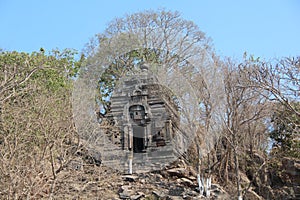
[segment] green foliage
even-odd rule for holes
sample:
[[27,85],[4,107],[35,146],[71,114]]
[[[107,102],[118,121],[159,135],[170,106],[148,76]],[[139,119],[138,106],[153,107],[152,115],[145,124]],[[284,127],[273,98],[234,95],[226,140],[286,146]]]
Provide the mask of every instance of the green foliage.
[[[10,52],[6,51],[0,52],[0,80],[1,84],[0,91],[0,126],[1,136],[22,132],[30,132],[29,136],[40,136],[43,131],[38,122],[40,117],[47,118],[43,116],[46,112],[49,120],[55,121],[55,117],[49,113],[56,113],[60,116],[64,116],[60,112],[67,112],[62,110],[56,110],[61,106],[65,108],[69,106],[69,100],[72,83],[72,77],[77,75],[80,65],[84,58],[81,58],[79,62],[75,60],[76,51],[67,49],[63,51],[54,50],[47,55],[43,48],[38,52],[27,53],[14,51]],[[44,103],[46,99],[51,99],[46,107]],[[50,102],[55,102],[51,107]],[[28,128],[28,123],[32,124]]]
[[[78,74],[79,67],[84,60],[83,55],[79,61],[75,60],[76,51],[68,50],[60,51],[56,50],[46,54],[43,48],[39,52],[27,53],[12,51],[14,52],[0,52],[0,164],[1,162],[0,181],[0,198],[5,199],[48,198],[51,184],[57,177],[56,175],[71,155],[66,153],[68,145],[66,141],[75,140],[76,132],[72,119],[73,115],[72,111],[71,94],[72,79]],[[45,194],[35,188],[44,188]],[[62,162],[58,163],[56,158],[60,157]]]
[[[15,123],[20,116],[18,109],[24,108],[26,111],[22,118],[23,119],[27,119],[24,124],[34,119],[38,119],[42,112],[36,110],[40,106],[36,104],[42,99],[50,98],[54,102],[56,102],[55,107],[51,106],[47,106],[48,109],[56,110],[56,113],[62,112],[56,109],[60,106],[59,103],[62,102],[67,101],[65,107],[68,106],[71,92],[72,82],[72,77],[75,77],[78,73],[79,67],[84,60],[84,56],[78,61],[75,60],[76,51],[67,49],[63,51],[55,50],[46,55],[44,48],[37,52],[28,53],[12,51],[13,52],[4,51],[0,53],[0,80],[1,84],[0,93],[0,111],[1,131],[6,130],[6,133],[17,131],[22,125],[21,120],[19,120],[18,127]],[[34,134],[41,132],[39,129],[34,128]],[[53,111],[47,110],[48,114]],[[35,117],[35,112],[38,112]]]
[[160,63],[160,57],[161,51],[152,49],[140,49],[138,50],[134,50],[123,55],[116,59],[109,65],[101,76],[98,82],[98,91],[99,91],[97,99],[103,106],[104,111],[102,111],[104,115],[109,111],[110,99],[117,82],[121,77],[128,73],[133,72],[139,70],[137,66],[145,62],[148,63],[153,63],[157,64]]
[[11,90],[19,88],[25,87],[23,81],[30,78],[31,79],[27,82],[31,84],[38,81],[40,86],[44,86],[48,90],[56,90],[61,87],[67,87],[69,78],[76,76],[79,70],[80,64],[84,60],[83,56],[78,62],[74,58],[77,52],[73,50],[67,49],[61,52],[58,50],[54,50],[47,55],[43,49],[38,52],[29,53],[19,52],[14,51],[10,52],[6,51],[0,52],[0,80],[3,86],[8,86],[4,89],[10,89],[6,92],[11,92]]
[[[273,115],[272,120],[273,125],[273,129],[270,133],[270,137],[274,140],[275,144],[280,147],[279,148],[280,153],[282,153],[286,156],[288,156],[300,158],[299,151],[300,153],[300,117],[294,112],[285,108],[281,108],[276,111]],[[300,111],[300,102],[293,102],[291,104],[296,111]]]

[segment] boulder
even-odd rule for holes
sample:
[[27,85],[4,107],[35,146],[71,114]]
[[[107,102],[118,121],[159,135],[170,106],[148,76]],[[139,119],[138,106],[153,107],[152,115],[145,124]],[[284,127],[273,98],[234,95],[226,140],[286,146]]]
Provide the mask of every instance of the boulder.
[[171,187],[169,190],[168,195],[171,196],[181,196],[185,189],[183,188],[185,187],[178,186],[174,186],[176,187]]
[[135,182],[138,178],[138,176],[130,175],[126,175],[122,176],[123,180],[131,182]]
[[164,193],[154,190],[152,193],[152,194],[156,195],[154,196],[160,199],[165,197]]
[[193,183],[194,182],[186,178],[180,178],[176,180],[177,183],[178,181],[178,183],[183,185],[185,186],[192,187],[190,186],[195,186],[195,184]]
[[145,196],[142,194],[138,194],[130,196],[130,199],[133,200],[139,200],[143,198]]
[[188,171],[184,168],[171,168],[173,169],[168,169],[167,172],[170,176],[177,176],[179,178],[185,178],[189,177],[189,175]]

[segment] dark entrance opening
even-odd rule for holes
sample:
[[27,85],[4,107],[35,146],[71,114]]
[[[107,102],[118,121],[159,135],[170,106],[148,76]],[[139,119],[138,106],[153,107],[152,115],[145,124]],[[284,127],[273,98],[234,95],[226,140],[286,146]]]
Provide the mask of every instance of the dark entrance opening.
[[144,138],[136,137],[133,136],[133,149],[134,153],[139,153],[144,152],[145,149],[143,148],[145,147],[144,142]]
[[145,107],[142,105],[131,105],[129,109],[129,114],[132,121],[134,122],[132,126],[133,132],[133,149],[134,153],[140,153],[145,152],[147,144],[145,144],[146,130],[146,126],[147,122],[146,118]]

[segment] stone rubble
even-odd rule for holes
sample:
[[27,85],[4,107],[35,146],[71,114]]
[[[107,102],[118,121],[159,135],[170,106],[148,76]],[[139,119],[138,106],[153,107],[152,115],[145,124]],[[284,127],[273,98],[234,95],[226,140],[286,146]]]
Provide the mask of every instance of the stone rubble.
[[[171,199],[169,200],[185,199],[189,200],[204,199],[231,199],[231,196],[219,185],[214,182],[212,182],[210,193],[210,198],[205,197],[205,194],[200,196],[197,180],[197,173],[192,167],[187,165],[183,160],[176,161],[169,166],[162,169],[150,172],[142,173],[124,174],[124,173],[102,165],[99,166],[97,162],[91,162],[90,160],[96,161],[96,159],[86,159],[94,156],[85,156],[90,153],[81,150],[82,153],[77,157],[75,161],[70,163],[71,165],[77,167],[67,167],[60,173],[58,179],[61,180],[56,182],[57,192],[55,195],[58,199],[94,199],[135,200],[149,200],[160,199],[164,200]],[[260,196],[251,188],[244,197],[244,199],[254,199],[261,200]],[[269,196],[274,198],[274,194],[270,187]],[[76,164],[78,159],[82,158],[80,165]],[[291,166],[298,166],[296,162],[291,164]],[[290,192],[289,187],[283,192]],[[69,176],[71,169],[73,176]]]

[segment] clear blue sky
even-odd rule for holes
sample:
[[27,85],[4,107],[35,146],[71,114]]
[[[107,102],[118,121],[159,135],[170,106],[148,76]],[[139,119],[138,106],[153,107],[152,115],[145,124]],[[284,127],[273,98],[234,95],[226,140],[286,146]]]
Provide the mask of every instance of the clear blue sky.
[[47,50],[55,48],[63,49],[66,48],[73,48],[80,51],[93,35],[103,31],[109,21],[116,17],[121,17],[125,14],[148,9],[153,9],[164,8],[168,10],[178,11],[182,14],[183,18],[194,21],[207,36],[211,37],[217,53],[222,56],[227,56],[235,58],[241,58],[244,51],[267,59],[276,57],[278,58],[286,56],[300,56],[300,1],[296,0],[241,0],[239,1],[211,0],[110,0],[106,1],[92,0],[0,0],[0,48],[7,50],[13,50],[30,52],[39,50],[41,46]]

